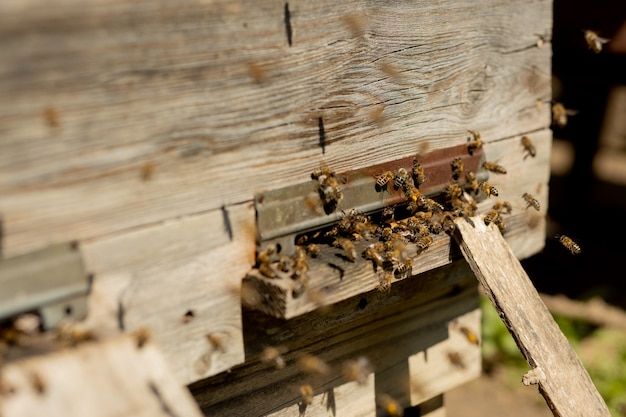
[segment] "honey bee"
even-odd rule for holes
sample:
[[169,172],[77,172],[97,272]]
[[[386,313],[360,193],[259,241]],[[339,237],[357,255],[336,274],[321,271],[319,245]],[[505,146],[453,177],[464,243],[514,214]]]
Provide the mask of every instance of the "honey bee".
[[408,183],[408,173],[406,169],[402,167],[400,168],[399,168],[394,180],[394,186],[396,189],[400,189],[404,190]]
[[307,290],[308,282],[308,276],[304,273],[298,276],[292,276],[294,279],[292,287],[292,294],[293,298],[299,298]]
[[501,174],[506,174],[507,170],[502,166],[497,164],[497,163],[485,161],[482,165],[484,169],[485,169],[491,172]]
[[510,202],[506,201],[498,201],[491,207],[501,213],[505,210],[506,214],[511,214],[512,210],[512,206]]
[[468,153],[473,156],[473,152],[481,148],[482,148],[483,144],[480,133],[478,131],[472,130],[468,130],[468,131],[472,136],[473,137],[467,139],[468,144],[467,145],[468,149]]
[[37,394],[42,395],[44,394],[46,390],[46,386],[45,382],[39,373],[33,372],[31,375],[31,383],[33,388]]
[[444,231],[448,233],[452,233],[456,228],[456,226],[454,222],[454,218],[453,214],[449,212],[445,212],[442,217],[441,219],[443,230]]
[[479,184],[475,173],[473,172],[467,172],[465,176],[466,180],[465,189],[469,192],[477,193],[479,189]]
[[386,414],[390,417],[404,417],[404,410],[402,406],[391,396],[387,394],[383,393],[377,396],[377,403],[379,408],[383,409]]
[[331,370],[330,366],[324,361],[318,357],[310,354],[302,354],[298,359],[298,365],[301,371],[309,375],[318,375],[316,376],[326,375],[330,374]]
[[606,38],[601,37],[595,32],[591,30],[584,30],[584,36],[585,40],[589,48],[591,49],[597,54],[601,52],[604,44],[608,43],[610,40]]
[[501,234],[504,234],[506,230],[506,225],[502,216],[498,216],[495,220],[494,223],[498,228]]
[[422,207],[428,205],[427,200],[420,191],[411,184],[407,184],[405,191],[405,195],[410,202],[415,204],[416,208]]
[[581,253],[581,249],[580,246],[569,237],[565,235],[562,235],[558,236],[557,234],[556,238],[558,238],[559,242],[574,255],[579,254]]
[[318,244],[312,243],[311,243],[306,246],[306,253],[310,256],[314,258],[321,256],[321,248]]
[[451,180],[447,185],[444,191],[448,200],[451,201],[458,199],[463,195],[463,191],[456,180]]
[[325,164],[321,163],[319,168],[311,173],[311,178],[318,181],[318,192],[324,203],[324,209],[327,214],[334,211],[339,201],[343,199],[343,194],[339,186],[339,182],[334,171]]
[[424,169],[418,161],[417,163],[417,159],[414,159],[413,162],[412,174],[414,182],[414,185],[419,188],[419,186],[425,182],[427,178],[425,174]]
[[427,249],[433,242],[433,238],[429,235],[421,237],[416,243],[416,245],[419,253]]
[[489,197],[494,196],[498,196],[498,190],[494,187],[485,181],[483,181],[479,183],[479,188]]
[[294,262],[292,258],[288,256],[282,255],[280,255],[279,258],[277,268],[281,271],[287,273],[288,273],[292,272],[294,264]]
[[462,325],[459,329],[459,330],[471,344],[478,345],[476,346],[480,345],[480,340],[477,334],[467,327]]
[[521,142],[525,152],[524,159],[529,156],[534,157],[536,156],[536,149],[534,145],[528,136],[524,136],[521,138]]
[[378,250],[377,251],[373,245],[371,245],[366,248],[363,253],[364,258],[373,261],[378,267],[382,267],[385,261],[383,257]]
[[356,382],[360,385],[366,385],[368,376],[372,371],[372,366],[368,358],[364,356],[361,356],[356,359],[352,360],[348,360],[342,363],[341,370],[342,374],[345,379],[349,381]]
[[312,404],[314,397],[314,391],[311,385],[309,384],[304,384],[300,386],[300,393],[302,398],[302,402],[304,405],[308,405]]
[[149,340],[150,338],[150,332],[148,328],[146,327],[141,327],[133,332],[137,345],[137,348],[141,349]]
[[395,174],[391,171],[386,171],[376,179],[376,184],[378,188],[383,189],[385,188],[390,181],[394,181],[395,179]]
[[465,369],[466,365],[460,353],[456,352],[447,352],[447,357],[450,363],[456,367],[460,369]]
[[259,272],[268,278],[272,278],[276,277],[276,273],[272,267],[271,268],[271,263],[276,261],[278,258],[278,250],[277,246],[273,244],[268,244],[263,250],[258,252],[257,257],[257,264]]
[[344,254],[350,261],[355,262],[357,257],[357,253],[356,248],[354,244],[350,239],[346,238],[338,237],[333,242],[333,246],[339,248],[343,250]]
[[248,62],[247,67],[249,75],[253,78],[256,83],[261,84],[265,83],[269,79],[266,69],[262,66],[256,63],[252,62]]
[[394,221],[395,215],[395,208],[393,207],[385,207],[382,212],[381,214],[381,218],[380,219],[381,223],[391,223]]
[[526,203],[528,208],[532,206],[535,210],[540,211],[540,204],[538,200],[534,198],[531,194],[525,192],[522,196]]
[[483,220],[486,226],[494,222],[500,216],[500,212],[495,209],[491,209],[484,215]]
[[403,262],[399,264],[395,271],[397,275],[403,275],[409,272],[412,268],[413,264],[413,260],[412,258],[408,258]]
[[148,181],[152,179],[154,174],[155,168],[155,164],[151,162],[145,162],[141,167],[141,177],[142,181]]
[[464,168],[464,163],[462,159],[463,158],[458,157],[454,159],[453,159],[451,163],[452,176],[454,180],[457,180],[462,176]]
[[562,128],[566,126],[568,122],[568,116],[577,114],[577,110],[566,109],[562,103],[555,103],[552,107],[552,114],[553,124],[557,125],[558,127]]
[[43,111],[44,120],[46,121],[49,127],[54,128],[58,127],[60,125],[59,120],[59,114],[57,110],[52,106],[47,106]]
[[206,335],[206,338],[209,343],[214,351],[218,351],[222,353],[226,352],[225,336],[226,335],[222,334],[211,333]]
[[75,346],[82,343],[97,340],[97,336],[94,332],[80,324],[67,322],[68,323],[61,323],[56,329],[56,336],[58,341],[67,346]]
[[292,272],[293,270],[292,278],[297,279],[302,277],[305,276],[309,268],[308,264],[308,260],[307,257],[297,257],[294,262]]
[[260,361],[265,364],[270,364],[277,369],[282,369],[286,366],[286,362],[282,355],[283,355],[287,352],[287,348],[283,346],[266,346],[263,350],[260,355]]
[[425,207],[427,207],[430,212],[443,212],[446,208],[441,204],[434,200],[427,197]]
[[383,292],[388,292],[390,291],[393,280],[395,277],[393,272],[391,271],[385,271],[382,276],[379,277],[379,282],[378,291]]
[[400,236],[399,238],[395,238],[386,242],[385,243],[385,250],[384,257],[387,262],[398,263],[403,258],[404,254],[404,250],[406,245],[406,241]]
[[443,230],[443,226],[439,220],[433,219],[429,224],[429,228],[430,232],[434,234],[438,234],[442,232]]

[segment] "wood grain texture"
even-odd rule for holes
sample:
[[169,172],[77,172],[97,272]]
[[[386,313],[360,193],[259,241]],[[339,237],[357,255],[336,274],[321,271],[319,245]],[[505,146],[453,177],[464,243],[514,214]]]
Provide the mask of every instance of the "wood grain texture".
[[[89,314],[86,322],[98,331],[111,330],[131,331],[141,327],[149,328],[181,384],[186,384],[228,369],[244,360],[240,294],[241,278],[254,262],[254,210],[250,204],[230,206],[226,211],[232,227],[232,241],[224,223],[224,212],[218,210],[169,222],[85,243],[83,249],[87,269],[94,274],[94,286],[89,298]],[[219,339],[221,346],[215,346],[206,338],[210,335]]]
[[286,407],[276,412],[267,414],[267,417],[295,417],[303,414],[309,417],[325,416],[358,417],[367,417],[374,416],[376,412],[376,407],[374,391],[374,375],[370,374],[365,384],[361,385],[356,382],[349,382],[315,395],[312,404],[306,406],[301,403]]
[[610,416],[608,408],[573,349],[539,296],[523,268],[497,229],[494,225],[486,226],[476,218],[474,222],[476,227],[471,226],[464,220],[457,220],[457,238],[464,256],[485,290],[486,294],[502,319],[531,368],[531,372],[525,376],[525,383],[538,385],[541,393],[555,416]]
[[289,1],[292,44],[287,43],[284,1],[136,1],[129,3],[110,0],[5,1],[0,4],[0,98],[0,212],[5,220],[3,250],[7,255],[25,252],[57,242],[86,239],[250,200],[257,192],[303,181],[322,159],[340,172],[406,156],[420,150],[444,148],[466,142],[466,128],[478,129],[487,143],[550,126],[550,106],[536,107],[550,101],[550,44],[537,48],[537,40],[552,30],[552,1],[497,0],[428,2],[344,1]]
[[[374,372],[381,371],[407,361],[408,357],[432,346],[448,337],[448,322],[478,307],[478,294],[475,280],[465,262],[458,262],[423,275],[424,280],[406,280],[400,283],[388,294],[382,295],[375,291],[338,303],[328,310],[309,313],[290,320],[267,318],[254,311],[247,311],[244,316],[246,363],[231,370],[190,385],[190,389],[204,412],[210,415],[264,415],[298,403],[301,399],[297,388],[303,383],[310,382],[316,393],[322,393],[347,382],[339,372],[344,361],[362,356],[367,357],[373,366]],[[304,352],[316,355],[328,363],[332,370],[330,374],[317,378],[310,378],[297,367],[297,358]],[[278,370],[260,361],[259,356],[264,346],[284,346],[289,350],[283,356],[287,366]]]
[[[488,181],[498,189],[500,195],[485,200],[479,204],[479,212],[483,214],[498,201],[508,201],[512,207],[512,214],[504,214],[506,228],[504,235],[516,256],[522,260],[539,252],[545,245],[545,218],[548,202],[549,163],[551,146],[551,130],[542,130],[529,135],[537,150],[537,156],[525,159],[520,135],[486,144],[484,148],[487,161],[496,162],[506,168],[507,173],[503,175],[491,173]],[[345,258],[341,249],[327,247],[319,258],[309,260],[309,289],[303,296],[295,297],[291,294],[295,282],[289,278],[266,278],[255,269],[248,274],[244,282],[250,290],[256,293],[254,299],[259,301],[251,307],[268,314],[278,317],[291,318],[379,287],[379,280],[385,275],[381,268],[375,269],[371,261],[360,259],[353,262]],[[450,246],[450,236],[444,232],[433,236],[434,241],[428,249],[418,254],[414,243],[407,244],[406,253],[413,261],[411,274],[395,276],[394,283],[411,276],[419,280],[419,274],[444,265],[461,258],[461,254]],[[528,207],[521,195],[526,192],[531,193],[540,204],[540,211]],[[357,253],[361,253],[373,241],[362,241],[356,244]]]
[[157,346],[147,341],[141,348],[134,336],[122,336],[99,342],[87,343],[77,347],[4,364],[0,377],[0,414],[5,417],[32,417],[45,415],[52,417],[75,417],[88,415],[95,417],[155,416],[164,417],[181,416],[198,417],[203,416],[189,392],[177,382]]
[[[480,377],[482,371],[481,340],[481,312],[478,308],[460,316],[454,320],[448,323],[448,338],[423,351],[411,356],[408,361],[410,377],[410,394],[411,404],[415,405],[449,391],[451,386],[458,387],[470,381]],[[461,328],[466,328],[472,331],[474,335],[478,337],[478,343],[473,343],[462,333]]]

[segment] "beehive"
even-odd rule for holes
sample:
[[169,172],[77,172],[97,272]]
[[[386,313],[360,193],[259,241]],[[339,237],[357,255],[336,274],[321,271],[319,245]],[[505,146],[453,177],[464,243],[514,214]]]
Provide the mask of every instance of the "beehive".
[[[26,257],[52,246],[73,241],[92,280],[87,295],[75,294],[54,307],[76,319],[83,319],[75,297],[85,302],[85,325],[101,335],[100,341],[146,327],[179,385],[189,387],[206,415],[296,415],[303,407],[299,387],[308,380],[295,364],[301,353],[314,353],[332,365],[332,373],[311,381],[315,396],[307,412],[314,416],[332,408],[336,415],[375,415],[380,394],[392,395],[404,407],[422,405],[422,412],[442,413],[444,391],[480,375],[480,348],[464,339],[457,328],[463,324],[480,332],[477,284],[446,232],[434,235],[433,243],[421,253],[409,252],[413,263],[409,274],[394,279],[389,292],[378,291],[379,275],[365,259],[345,260],[330,252],[310,273],[318,288],[327,289],[323,299],[278,297],[285,306],[272,310],[270,287],[284,285],[270,279],[255,281],[254,294],[265,300],[256,310],[241,307],[241,282],[253,276],[259,242],[259,196],[315,183],[310,174],[323,163],[345,177],[355,174],[373,186],[379,173],[370,169],[437,155],[446,165],[445,155],[467,156],[468,129],[481,133],[481,158],[507,167],[506,175],[488,174],[488,180],[500,193],[480,201],[476,211],[484,214],[496,200],[509,201],[513,207],[504,236],[520,260],[542,250],[547,206],[550,146],[550,72],[551,1],[393,2],[162,1],[158,2],[61,1],[54,3],[9,1],[0,4],[0,42],[4,58],[0,64],[0,148],[1,257]],[[343,361],[367,355],[374,368],[364,385],[348,381],[337,373]],[[275,371],[258,360],[264,345],[287,345],[287,367]],[[527,156],[520,140],[528,135],[536,149],[536,156]],[[524,191],[538,198],[540,210],[527,209]],[[64,388],[79,393],[87,382],[77,380]],[[353,209],[342,200],[330,216]],[[382,207],[389,195],[374,190]],[[331,263],[344,273],[328,272]]]

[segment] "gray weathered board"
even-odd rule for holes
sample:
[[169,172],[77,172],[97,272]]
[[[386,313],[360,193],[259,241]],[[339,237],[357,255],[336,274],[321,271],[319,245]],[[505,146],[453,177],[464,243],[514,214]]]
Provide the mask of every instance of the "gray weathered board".
[[47,354],[19,360],[6,364],[0,370],[0,415],[7,417],[64,417],[75,416],[114,417],[136,416],[147,417],[170,417],[174,416],[199,417],[203,415],[188,391],[178,383],[165,359],[157,346],[149,341],[141,342],[135,337],[125,335],[98,342],[89,342],[70,349],[63,349]]
[[523,268],[494,224],[486,226],[480,217],[475,217],[473,226],[464,220],[457,220],[457,237],[462,252],[493,305],[516,342],[531,369],[523,378],[524,385],[538,385],[540,391],[555,416],[579,417],[594,416],[610,416],[607,406],[580,360],[541,299]]
[[[508,167],[510,172],[495,185],[515,206],[507,239],[518,258],[528,257],[543,248],[550,144],[551,54],[552,1],[492,0],[431,2],[345,1],[219,1],[7,0],[0,2],[0,256],[9,257],[64,242],[79,240],[87,271],[94,274],[88,320],[97,329],[129,331],[147,324],[180,382],[191,383],[226,370],[245,361],[239,295],[241,279],[254,263],[255,237],[254,194],[306,181],[322,160],[339,172],[465,143],[468,129],[480,130],[488,157]],[[450,263],[446,249],[424,255],[414,273]],[[525,211],[517,197],[524,191],[534,192],[543,205],[540,213]],[[519,136],[528,134],[538,147],[537,157],[524,159]],[[215,351],[206,340],[209,333],[226,339],[226,351]]]

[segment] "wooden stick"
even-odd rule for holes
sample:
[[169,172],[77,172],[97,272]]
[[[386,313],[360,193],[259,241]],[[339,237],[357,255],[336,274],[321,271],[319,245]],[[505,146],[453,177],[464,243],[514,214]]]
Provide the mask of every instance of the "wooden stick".
[[540,392],[545,399],[554,416],[611,416],[606,404],[594,385],[588,373],[542,301],[522,266],[495,225],[486,226],[480,215],[473,219],[474,227],[463,219],[456,220],[457,227],[455,237],[465,258],[484,289],[486,294],[516,342],[521,352],[532,369],[524,377],[522,382],[526,385],[538,384]]

